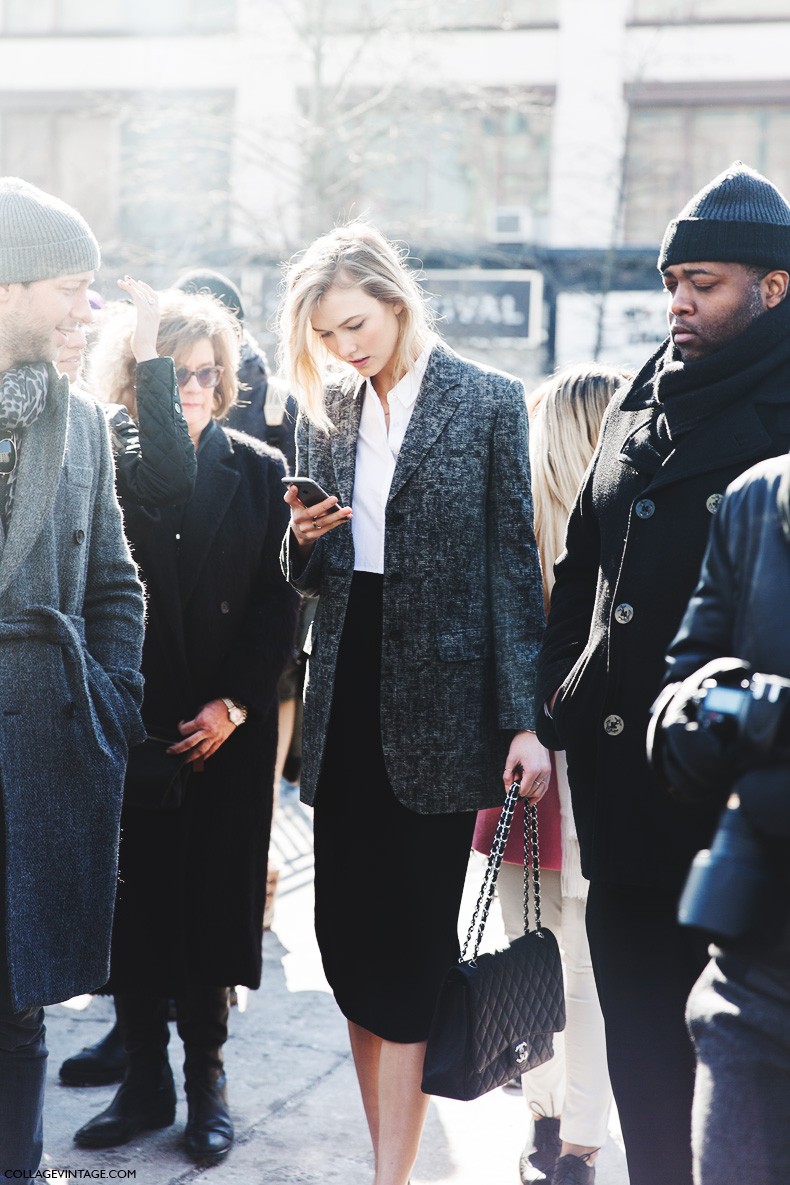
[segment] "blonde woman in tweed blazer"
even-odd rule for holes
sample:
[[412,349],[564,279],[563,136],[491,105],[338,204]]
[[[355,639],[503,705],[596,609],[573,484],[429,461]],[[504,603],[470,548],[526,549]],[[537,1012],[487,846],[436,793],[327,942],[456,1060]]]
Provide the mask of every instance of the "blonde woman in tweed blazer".
[[[533,668],[543,626],[542,580],[532,529],[526,412],[522,383],[459,357],[434,334],[421,290],[398,251],[370,226],[357,223],[325,235],[290,267],[281,321],[282,360],[302,409],[297,431],[297,472],[317,482],[330,496],[308,509],[291,486],[286,496],[293,515],[283,548],[284,568],[298,590],[319,594],[305,698],[302,796],[315,806],[316,928],[326,974],[345,1015],[376,1160],[374,1185],[406,1185],[416,1156],[428,1102],[420,1088],[425,1042],[438,987],[446,967],[458,956],[457,919],[476,810],[502,801],[503,788],[521,775],[524,793],[537,800],[548,785],[549,757],[533,734]],[[326,382],[327,363],[336,371]]]

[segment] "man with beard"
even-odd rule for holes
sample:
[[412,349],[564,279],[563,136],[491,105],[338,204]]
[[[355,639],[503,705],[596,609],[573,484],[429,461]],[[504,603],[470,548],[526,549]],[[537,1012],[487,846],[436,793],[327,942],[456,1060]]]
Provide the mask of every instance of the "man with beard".
[[606,1024],[609,1067],[633,1185],[690,1185],[690,1120],[695,1058],[684,1023],[685,1000],[706,962],[705,944],[675,922],[678,893],[694,853],[708,843],[716,817],[713,810],[684,808],[668,800],[647,766],[645,742],[650,707],[661,684],[664,656],[695,585],[710,526],[726,485],[756,461],[788,451],[790,436],[790,205],[770,181],[737,161],[700,191],[667,228],[658,262],[669,297],[669,338],[609,408],[598,447],[569,520],[565,552],[559,561],[538,677],[538,735],[545,745],[566,751],[584,873],[592,881],[586,916],[594,969]]
[[142,741],[140,663],[143,632],[143,594],[125,541],[114,489],[114,468],[103,410],[91,400],[72,390],[52,365],[57,351],[77,325],[92,318],[87,293],[100,259],[97,241],[80,215],[64,203],[14,177],[0,181],[0,1175],[34,1174],[42,1153],[42,1116],[46,1062],[43,1006],[101,987],[108,979],[110,935],[115,894],[121,800],[128,745]]

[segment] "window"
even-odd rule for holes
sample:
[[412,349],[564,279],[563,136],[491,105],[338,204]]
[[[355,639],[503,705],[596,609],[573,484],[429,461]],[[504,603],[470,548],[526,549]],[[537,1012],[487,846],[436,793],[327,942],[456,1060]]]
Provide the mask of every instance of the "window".
[[82,213],[101,241],[114,233],[117,210],[118,163],[117,156],[117,135],[114,117],[96,111],[88,112],[59,105],[53,110],[51,97],[47,98],[48,107],[37,104],[33,96],[26,108],[4,111],[0,117],[2,133],[2,170],[4,174],[20,176],[67,201]]
[[746,5],[743,0],[633,0],[633,20],[654,23],[676,23],[688,21],[725,21],[733,19],[751,21],[758,19],[790,19],[790,9],[786,0],[752,0]]
[[724,103],[677,106],[632,106],[629,118],[627,184],[624,235],[627,244],[652,245],[660,242],[665,227],[693,194],[735,159],[740,159],[768,177],[785,193],[790,193],[790,96],[786,102],[733,105]]
[[525,25],[544,24],[556,24],[558,20],[558,0],[455,0],[451,5],[441,3],[428,6],[433,18],[433,23],[442,28],[487,27],[511,28]]
[[105,248],[122,251],[130,268],[138,256],[149,267],[156,252],[165,260],[178,256],[195,259],[227,240],[229,166],[232,104],[229,96],[175,93],[164,96],[104,96],[82,109],[73,106],[74,96],[51,95],[27,97],[23,106],[0,108],[0,164],[4,174],[18,175],[63,198],[83,214]]
[[315,7],[314,20],[318,20],[320,15],[334,31],[358,32],[367,27],[393,27],[406,25],[416,29],[504,29],[534,25],[556,25],[558,21],[558,0],[455,0],[451,5],[441,0],[355,0],[312,0]]
[[232,136],[232,97],[226,94],[168,93],[157,97],[148,92],[131,100],[120,121],[120,235],[128,243],[148,252],[161,252],[164,257],[178,254],[193,259],[227,241],[229,200],[230,148]]
[[134,0],[134,4],[126,0],[37,0],[32,4],[27,0],[4,0],[3,31],[8,34],[24,35],[139,34],[208,33],[233,29],[236,17],[236,0]]
[[[553,96],[548,92],[511,93],[484,90],[462,93],[421,92],[399,96],[399,107],[389,104],[379,109],[357,92],[346,119],[336,114],[332,136],[325,136],[319,175],[305,178],[306,194],[320,193],[326,198],[316,222],[331,225],[336,218],[368,214],[391,233],[437,241],[479,240],[487,238],[498,207],[524,209],[538,235],[548,210],[549,148]],[[353,111],[366,113],[355,119]]]

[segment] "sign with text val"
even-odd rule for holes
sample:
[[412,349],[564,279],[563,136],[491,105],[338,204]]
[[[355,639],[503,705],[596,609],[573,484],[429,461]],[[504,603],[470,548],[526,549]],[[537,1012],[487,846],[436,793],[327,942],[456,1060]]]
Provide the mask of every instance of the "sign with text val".
[[425,270],[422,282],[438,318],[437,329],[448,341],[481,339],[486,341],[503,340],[510,345],[537,346],[543,340],[542,327],[543,280],[541,272],[524,269],[508,269],[494,270],[471,268],[455,270],[451,269]]

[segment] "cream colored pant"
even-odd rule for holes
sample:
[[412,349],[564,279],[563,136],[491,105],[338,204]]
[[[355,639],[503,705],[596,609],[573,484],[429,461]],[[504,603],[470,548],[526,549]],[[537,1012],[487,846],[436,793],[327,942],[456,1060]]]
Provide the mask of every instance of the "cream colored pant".
[[[585,926],[585,903],[579,899],[561,897],[560,871],[541,870],[541,922],[555,934],[562,954],[566,993],[566,1029],[554,1037],[555,1056],[522,1077],[522,1088],[527,1105],[538,1114],[561,1117],[560,1136],[567,1143],[599,1148],[606,1142],[612,1095],[607,1068],[604,1025],[595,985]],[[523,934],[523,871],[521,866],[502,863],[497,886],[507,938],[511,940]]]

